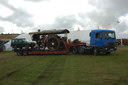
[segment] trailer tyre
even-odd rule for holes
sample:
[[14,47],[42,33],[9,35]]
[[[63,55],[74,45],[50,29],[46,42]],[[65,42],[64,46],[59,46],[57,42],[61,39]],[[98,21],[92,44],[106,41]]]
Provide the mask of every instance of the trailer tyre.
[[77,51],[77,47],[72,47],[71,50],[72,54],[77,54],[78,52]]
[[18,50],[20,51],[17,51],[17,55],[20,56],[22,56],[22,51]]
[[98,54],[98,50],[95,46],[94,51],[94,55],[97,56]]
[[84,48],[86,47],[82,46],[79,46],[78,49],[79,54],[84,54],[84,50],[85,52]]
[[28,53],[27,51],[23,51],[23,55],[25,56],[29,54]]
[[110,52],[106,52],[106,55],[110,55],[112,53]]

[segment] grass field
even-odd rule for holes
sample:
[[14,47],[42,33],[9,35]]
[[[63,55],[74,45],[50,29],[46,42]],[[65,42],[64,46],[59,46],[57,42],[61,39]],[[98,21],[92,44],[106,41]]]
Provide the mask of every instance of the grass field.
[[110,55],[101,55],[97,56],[89,55],[69,55],[71,54],[65,55],[39,55],[21,56],[17,56],[16,53],[12,52],[1,52],[0,55],[0,85],[128,85],[128,46],[123,46],[125,47],[118,47],[118,51],[114,52]]

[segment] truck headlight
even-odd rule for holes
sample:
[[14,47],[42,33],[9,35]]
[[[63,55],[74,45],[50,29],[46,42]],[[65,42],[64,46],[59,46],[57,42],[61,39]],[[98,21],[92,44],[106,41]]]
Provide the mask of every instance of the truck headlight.
[[104,48],[104,50],[107,50],[107,48]]

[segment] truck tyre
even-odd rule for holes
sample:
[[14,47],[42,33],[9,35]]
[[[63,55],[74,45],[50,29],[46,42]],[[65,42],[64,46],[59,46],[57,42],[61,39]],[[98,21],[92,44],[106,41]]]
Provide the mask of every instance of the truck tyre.
[[110,52],[106,52],[106,55],[110,55],[112,53]]
[[25,49],[23,52],[24,57],[25,56],[29,54],[28,53]]
[[16,52],[18,53],[17,54],[18,56],[22,56],[22,51],[20,50]]
[[82,46],[79,46],[78,49],[79,54],[84,54],[85,49],[84,48],[86,47]]
[[98,54],[98,50],[95,46],[94,51],[94,55],[97,56]]
[[71,50],[72,54],[77,54],[78,53],[77,48],[78,47],[72,47]]

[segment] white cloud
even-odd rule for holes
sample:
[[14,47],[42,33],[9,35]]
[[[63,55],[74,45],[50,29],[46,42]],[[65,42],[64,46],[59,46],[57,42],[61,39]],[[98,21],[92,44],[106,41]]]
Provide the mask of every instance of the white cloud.
[[3,33],[5,31],[3,27],[0,27],[0,33]]
[[[128,32],[128,21],[126,13],[127,14],[128,14],[127,7],[128,7],[127,3],[128,1],[124,0],[0,0],[0,22],[3,23],[2,27],[6,29],[4,30],[7,32],[11,32],[10,27],[10,24],[13,28],[12,27],[11,29],[14,29],[14,32],[19,32],[22,30],[24,30],[26,32],[34,30],[39,28],[44,29],[53,29],[51,28],[58,29],[66,28],[69,29],[77,29],[78,27],[81,29],[97,29],[98,26],[103,29],[117,29],[118,32]],[[116,23],[119,19],[120,23]],[[3,24],[8,22],[5,27],[4,25],[6,24]]]
[[10,16],[13,12],[13,11],[6,7],[1,4],[0,5],[0,16],[4,18]]
[[14,24],[7,21],[0,21],[0,27],[4,28],[4,33],[10,33],[14,32],[17,33],[21,33],[21,30],[19,30],[23,28],[18,27]]
[[35,25],[36,26],[44,24],[52,24],[57,16],[62,16],[63,14],[63,16],[67,15],[76,14],[79,12],[88,12],[94,9],[93,6],[89,5],[88,4],[88,0],[51,0],[46,2],[44,1],[37,3],[27,2],[23,2],[23,1],[19,3],[16,2],[15,3],[14,4],[12,0],[12,2],[15,6],[15,4],[16,3],[17,5],[19,4],[19,7],[22,7],[30,13],[32,14],[34,19]]
[[25,2],[22,0],[9,0],[8,3],[9,4],[13,6],[15,8],[24,7],[23,3]]

